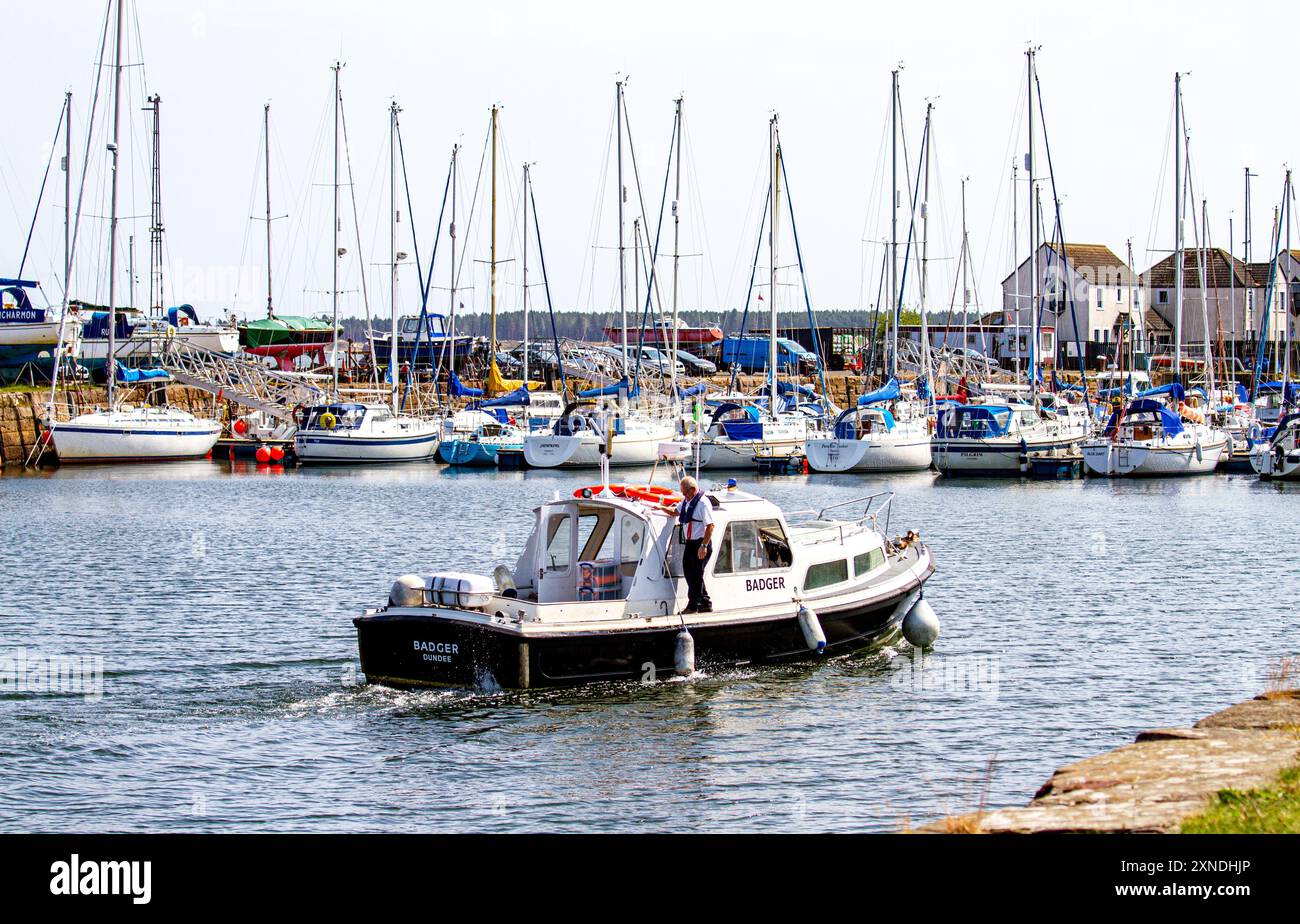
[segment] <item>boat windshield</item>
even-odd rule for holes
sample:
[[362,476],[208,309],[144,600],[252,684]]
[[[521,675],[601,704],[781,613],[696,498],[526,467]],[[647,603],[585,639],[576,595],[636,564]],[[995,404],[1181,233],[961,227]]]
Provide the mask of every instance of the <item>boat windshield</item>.
[[953,409],[940,418],[941,435],[948,437],[969,438],[985,438],[1005,435],[1010,425],[1012,413],[1010,407],[995,407],[973,406]]
[[356,429],[360,426],[365,414],[365,406],[352,404],[341,404],[314,407],[310,409],[305,429],[346,430]]

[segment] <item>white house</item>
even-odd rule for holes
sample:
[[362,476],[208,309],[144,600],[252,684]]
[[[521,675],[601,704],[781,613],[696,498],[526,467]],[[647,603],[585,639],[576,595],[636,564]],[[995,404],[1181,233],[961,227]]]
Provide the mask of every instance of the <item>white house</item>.
[[1066,243],[1063,249],[1058,245],[1042,244],[1032,260],[1027,258],[1002,284],[1005,324],[1029,327],[1032,318],[1031,281],[1036,275],[1039,282],[1038,295],[1043,311],[1039,324],[1054,326],[1062,363],[1077,362],[1078,349],[1076,343],[1081,344],[1090,359],[1107,353],[1119,338],[1141,333],[1146,299],[1132,269],[1105,245]]

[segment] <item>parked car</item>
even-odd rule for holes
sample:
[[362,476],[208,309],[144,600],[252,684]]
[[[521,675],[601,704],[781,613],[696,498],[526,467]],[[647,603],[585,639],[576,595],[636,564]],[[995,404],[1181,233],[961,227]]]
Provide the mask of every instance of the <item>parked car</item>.
[[[638,352],[641,358],[641,366],[666,376],[671,374],[673,369],[667,356],[654,347],[629,345],[628,349],[630,360],[635,364]],[[686,369],[683,363],[679,361],[671,361],[675,364],[676,373],[681,376],[686,375]]]
[[1001,365],[996,361],[973,349],[960,347],[952,347],[942,351],[941,356],[945,357],[968,366],[973,366],[988,371],[997,371]]
[[711,361],[681,349],[674,351],[677,357],[691,375],[706,376],[715,374],[718,370],[717,365]]

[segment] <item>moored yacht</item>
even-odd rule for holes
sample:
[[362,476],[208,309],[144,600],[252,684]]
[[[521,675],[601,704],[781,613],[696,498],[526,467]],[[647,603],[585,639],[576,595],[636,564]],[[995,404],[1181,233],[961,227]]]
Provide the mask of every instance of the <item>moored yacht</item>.
[[677,437],[677,424],[673,419],[655,414],[652,410],[631,409],[623,411],[614,406],[607,412],[600,412],[588,401],[570,403],[548,429],[526,436],[523,445],[527,465],[540,468],[593,468],[601,466],[602,455],[608,455],[609,464],[616,466],[649,465],[657,461],[659,445]]
[[1300,413],[1290,413],[1283,417],[1267,437],[1254,445],[1250,453],[1250,460],[1253,471],[1263,479],[1300,480]]
[[809,468],[818,472],[891,472],[924,470],[931,466],[930,421],[924,402],[904,399],[897,379],[892,378],[883,388],[859,397],[857,406],[840,413],[828,432],[808,439],[804,446]]
[[215,420],[198,418],[188,412],[175,408],[119,405],[108,409],[92,411],[65,422],[50,421],[48,425],[60,463],[97,462],[163,461],[203,458],[212,450],[221,432],[221,425]]
[[846,502],[800,519],[790,519],[772,502],[735,488],[733,483],[706,491],[719,540],[705,575],[715,609],[687,616],[680,528],[662,504],[681,499],[669,489],[653,486],[596,485],[559,496],[535,509],[533,530],[515,564],[499,566],[492,577],[449,572],[401,576],[393,585],[387,605],[355,618],[362,669],[370,682],[396,686],[450,685],[525,688],[691,674],[697,663],[704,669],[818,657],[888,643],[902,633],[917,646],[932,644],[939,624],[921,590],[935,568],[931,552],[914,533],[890,539],[887,531],[891,495],[881,494]]
[[935,466],[941,473],[959,475],[1018,475],[1026,469],[1028,453],[1073,450],[1089,434],[1090,424],[1086,410],[1081,406],[1062,401],[1052,408],[1020,402],[986,401],[980,404],[952,405],[938,415],[936,432],[931,444]]
[[[1174,383],[1143,393],[1125,406],[1114,411],[1101,435],[1084,443],[1082,449],[1085,463],[1091,473],[1108,476],[1171,476],[1213,473],[1230,442],[1224,432],[1206,424],[1204,415],[1184,404],[1182,385]],[[1160,400],[1160,396],[1167,396],[1174,406]]]
[[294,447],[298,460],[303,463],[356,463],[417,461],[430,459],[438,451],[442,428],[441,421],[394,413],[390,405],[337,402],[306,408],[302,424],[294,435]]

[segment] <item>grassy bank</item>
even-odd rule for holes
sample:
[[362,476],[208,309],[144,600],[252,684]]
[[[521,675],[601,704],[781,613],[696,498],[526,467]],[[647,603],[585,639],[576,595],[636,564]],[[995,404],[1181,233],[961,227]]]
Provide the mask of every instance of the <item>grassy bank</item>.
[[1268,788],[1243,791],[1229,789],[1221,790],[1204,812],[1188,819],[1182,824],[1181,834],[1300,834],[1300,767],[1294,767],[1281,773],[1277,784]]

